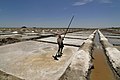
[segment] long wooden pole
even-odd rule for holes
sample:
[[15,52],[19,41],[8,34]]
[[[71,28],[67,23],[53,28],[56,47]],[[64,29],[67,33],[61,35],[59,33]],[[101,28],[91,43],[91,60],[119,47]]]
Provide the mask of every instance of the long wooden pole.
[[72,22],[74,18],[74,17],[73,15],[68,26],[66,30],[63,38],[65,38],[65,36]]

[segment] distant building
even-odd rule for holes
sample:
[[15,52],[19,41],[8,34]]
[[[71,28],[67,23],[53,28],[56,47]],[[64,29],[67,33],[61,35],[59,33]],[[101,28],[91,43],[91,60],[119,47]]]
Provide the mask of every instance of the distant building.
[[22,26],[21,28],[28,28],[26,26]]

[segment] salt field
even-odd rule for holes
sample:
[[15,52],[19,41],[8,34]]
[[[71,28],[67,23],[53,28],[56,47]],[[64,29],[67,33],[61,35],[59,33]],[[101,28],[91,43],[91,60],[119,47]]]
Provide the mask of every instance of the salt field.
[[[40,30],[36,30],[36,32],[34,32],[29,29],[27,32],[22,32],[17,33],[15,30],[13,34],[1,34],[0,36],[1,40],[0,53],[0,79],[3,80],[5,79],[10,80],[61,80],[89,80],[87,79],[94,80],[114,80],[118,79],[119,80],[119,65],[120,67],[119,54],[120,50],[119,45],[119,35],[114,36],[115,34],[112,35],[107,32],[107,35],[105,34],[106,32],[101,31],[97,30],[90,30],[70,29],[66,35],[63,41],[64,45],[62,57],[58,57],[58,60],[54,60],[52,56],[56,54],[58,49],[57,40],[57,32],[66,31],[63,29],[58,29],[60,30],[54,29],[48,29],[43,31],[43,33],[38,31],[42,31]],[[64,37],[64,33],[61,33],[63,38]],[[95,76],[97,75],[102,75],[101,79],[100,76]],[[51,32],[53,31],[58,31],[56,32]],[[106,68],[105,70],[102,68]],[[100,33],[97,35],[95,34]],[[103,73],[100,72],[103,71]],[[98,36],[100,37],[95,37]],[[100,38],[100,43],[99,41]],[[102,74],[105,73],[104,75]],[[7,75],[2,75],[5,74]],[[5,76],[8,75],[7,77]]]
[[[104,32],[103,30],[103,33],[108,40],[108,42],[118,49],[119,51],[120,49],[120,34],[116,33],[108,32]],[[107,33],[107,34],[106,35],[106,33]]]
[[[63,56],[57,61],[55,61],[52,57],[53,54],[54,56],[57,51],[57,41],[56,43],[57,36],[55,37],[49,37],[54,35],[48,34],[40,34],[39,35],[35,33],[26,33],[22,34],[14,33],[15,34],[7,35],[1,35],[1,38],[7,38],[11,37],[12,38],[16,38],[22,40],[22,43],[21,41],[16,43],[8,44],[1,46],[0,47],[0,70],[9,74],[17,77],[21,79],[30,80],[39,80],[41,77],[41,80],[58,80],[66,70],[69,64],[70,64],[74,54],[78,52],[77,51],[80,47],[85,41],[85,40],[89,38],[89,35],[81,36],[75,36],[69,35],[71,34],[75,34],[77,33],[72,33],[68,34],[64,39],[64,43],[65,47],[63,52]],[[29,40],[32,38],[34,38],[34,40]],[[93,31],[89,32],[92,34]],[[55,77],[53,79],[53,76],[57,76]],[[49,43],[49,42],[53,42],[53,43]],[[56,44],[53,44],[54,42]],[[32,76],[33,74],[34,76],[34,77]],[[87,33],[86,30],[85,32]],[[66,38],[69,37],[71,38]],[[25,41],[28,40],[30,41]],[[42,37],[40,36],[42,35]],[[43,37],[44,36],[46,37]],[[87,72],[87,69],[86,70]]]
[[[54,60],[51,56],[55,54],[57,48],[56,45],[47,43],[43,43],[34,41],[24,41],[26,42],[22,42],[8,45],[1,47],[0,48],[0,65],[1,63],[0,68],[1,70],[6,72],[10,74],[12,74],[22,79],[30,80],[34,80],[45,79],[54,80],[53,75],[55,76],[56,73],[56,78],[54,79],[58,78],[62,71],[62,69],[66,68],[68,63],[70,62],[66,62],[70,59],[69,58],[74,54],[72,53],[76,51],[76,48],[68,47],[67,46],[64,50],[64,54],[62,58],[62,59],[59,60],[59,62]],[[33,74],[34,76],[34,77],[32,76]],[[7,51],[6,49],[7,47]],[[50,65],[52,66],[49,66]]]
[[[84,40],[72,39],[70,39],[64,38],[64,41],[63,41],[65,45],[74,45],[72,46],[76,45],[74,46],[79,46],[83,44]],[[56,37],[48,37],[50,38],[37,39],[37,41],[52,42],[57,44]]]
[[0,80],[120,80],[120,0],[0,0]]
[[[119,80],[120,79],[120,75],[119,77],[120,73],[119,69],[120,67],[120,62],[119,57],[120,59],[120,53],[119,55],[120,51],[116,48],[115,49],[115,45],[114,47],[103,34],[99,31],[98,31],[100,36],[100,40],[102,44],[105,51],[105,53],[111,68],[117,80]],[[111,34],[112,34],[112,33],[111,32]]]

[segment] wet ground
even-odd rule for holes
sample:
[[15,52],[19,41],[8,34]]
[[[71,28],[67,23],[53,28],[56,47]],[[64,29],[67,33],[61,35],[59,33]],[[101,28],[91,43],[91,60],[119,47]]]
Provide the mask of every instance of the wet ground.
[[[0,66],[1,70],[6,71],[4,72],[10,73],[22,79],[31,80],[39,80],[40,77],[43,80],[43,79],[47,79],[52,80],[53,75],[57,77],[55,78],[59,78],[57,76],[62,72],[67,65],[66,65],[68,62],[70,58],[73,54],[73,52],[78,51],[75,48],[69,47],[66,46],[64,49],[62,58],[61,58],[57,61],[52,58],[52,54],[53,55],[56,53],[57,47],[55,44],[44,43],[33,41],[26,41],[24,42],[23,42],[7,45],[0,47]],[[33,75],[35,76],[32,76]]]
[[[63,53],[64,53],[62,57],[57,61],[52,58],[52,54],[53,56],[57,50],[57,48],[56,37],[50,34],[37,35],[37,39],[36,37],[33,33],[28,35],[28,34],[21,37],[20,36],[17,38],[22,39],[30,40],[31,41],[24,41],[12,44],[7,44],[3,46],[0,46],[0,70],[3,70],[1,71],[0,72],[0,80],[3,78],[7,80],[16,80],[20,78],[22,79],[31,80],[40,80],[41,77],[41,80],[45,79],[48,80],[56,80],[64,71],[69,63],[69,61],[71,58],[71,57],[78,49],[84,42],[84,40],[88,39],[89,35],[93,32],[91,31],[79,31],[81,32],[76,32],[67,34],[65,40],[64,38],[65,47]],[[93,80],[115,80],[114,76],[108,63],[105,54],[99,41],[99,37],[98,34],[97,34],[94,41],[95,45],[94,47],[93,54],[94,59],[93,60],[94,68],[91,73],[90,79]],[[115,47],[120,50],[119,41],[120,41],[118,37],[120,36],[118,34],[116,37],[112,38],[110,38],[114,36],[113,35],[111,36],[112,33],[109,34],[109,36],[107,32],[107,38],[109,39],[110,43],[114,44]],[[7,76],[13,77],[10,79],[6,79],[8,78]],[[34,40],[32,40],[30,39],[34,38]],[[17,78],[18,76],[19,78]],[[41,37],[42,36],[44,37]],[[2,72],[3,71],[5,72]]]
[[18,78],[12,75],[6,73],[2,71],[0,71],[0,80],[24,80],[19,78]]
[[[16,43],[11,44],[7,44],[3,46],[0,46],[0,70],[4,71],[5,72],[13,75],[22,79],[31,80],[39,80],[41,77],[41,80],[47,79],[48,80],[57,80],[57,79],[64,71],[67,67],[71,58],[71,57],[78,49],[82,44],[85,41],[83,40],[89,36],[88,34],[90,34],[93,32],[91,31],[85,33],[89,33],[85,36],[85,38],[81,36],[77,37],[77,38],[73,36],[69,36],[72,38],[65,38],[64,43],[67,44],[75,44],[75,45],[71,46],[66,44],[63,53],[64,53],[62,57],[57,59],[60,59],[57,61],[52,58],[52,54],[53,56],[57,51],[57,44],[56,44],[45,42],[37,41],[37,39],[33,41],[33,40],[28,41],[24,41]],[[58,37],[54,37],[54,39],[55,40],[51,39],[51,37],[47,36],[47,37],[42,39],[43,41],[48,40],[54,41],[54,42],[56,43],[56,38]],[[76,35],[76,33],[72,33],[70,34]],[[76,45],[79,45],[79,47],[75,46]],[[84,32],[83,34],[85,35]],[[14,78],[12,79],[14,80]],[[54,76],[56,77],[53,77]]]
[[97,32],[94,40],[93,58],[95,59],[93,59],[94,69],[92,69],[91,76],[90,75],[90,80],[116,80],[112,71],[109,65],[106,57],[104,52],[102,48],[102,47],[101,43],[100,45],[99,36]]

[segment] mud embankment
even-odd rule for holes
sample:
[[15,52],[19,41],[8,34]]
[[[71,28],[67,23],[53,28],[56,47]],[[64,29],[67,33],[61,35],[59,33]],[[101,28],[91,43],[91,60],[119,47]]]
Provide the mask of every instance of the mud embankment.
[[59,80],[87,80],[88,78],[88,77],[90,70],[91,69],[93,65],[91,59],[92,61],[91,53],[93,46],[93,41],[96,31],[94,31],[89,37],[86,41],[85,39],[83,46],[77,51],[73,57],[73,58],[70,64],[64,73],[60,78]]
[[116,80],[112,71],[107,61],[104,50],[102,47],[101,43],[100,42],[100,38],[98,32],[97,32],[94,39],[94,46],[92,54],[93,54],[94,60],[93,58],[94,69],[91,70],[90,79],[91,80]]
[[0,41],[0,47],[2,45],[9,44],[17,42],[20,42],[21,40],[15,38],[11,38],[9,37],[7,38],[1,38]]
[[21,79],[12,75],[6,73],[0,70],[0,80],[23,80],[25,79]]
[[105,50],[105,53],[107,58],[109,62],[109,64],[114,73],[115,76],[117,80],[120,80],[120,51],[113,46],[113,45],[109,43],[107,38],[105,38],[105,36],[98,30],[100,36],[100,40],[104,50]]

